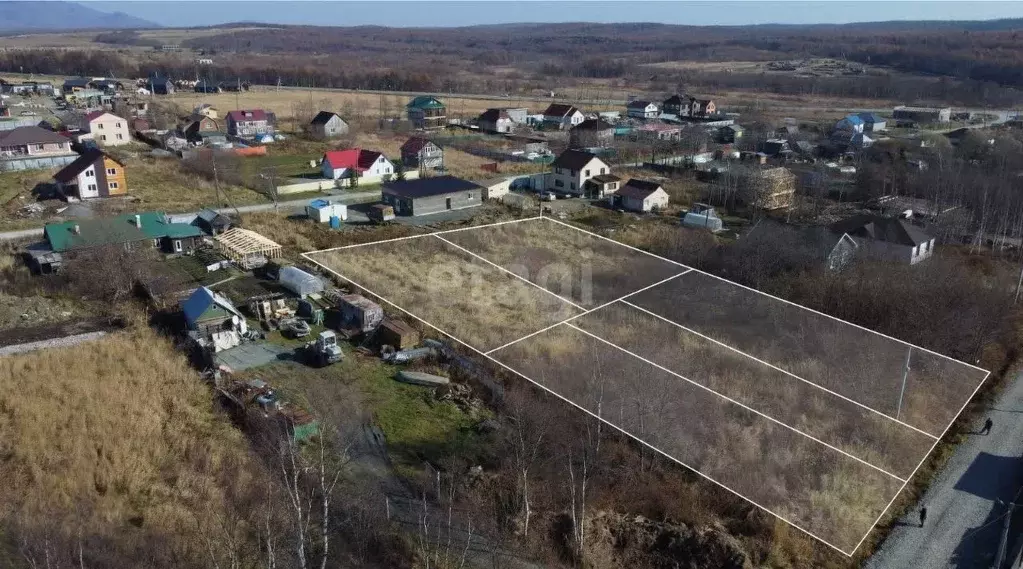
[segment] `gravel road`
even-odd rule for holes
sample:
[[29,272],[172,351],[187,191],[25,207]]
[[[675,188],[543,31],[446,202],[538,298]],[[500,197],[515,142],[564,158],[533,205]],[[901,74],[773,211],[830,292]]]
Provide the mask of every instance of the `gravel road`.
[[[1005,389],[987,415],[993,420],[993,427],[989,435],[979,435],[985,417],[981,417],[966,440],[958,447],[946,466],[938,475],[920,502],[928,510],[925,528],[919,528],[918,507],[914,509],[898,522],[877,553],[863,564],[866,569],[914,568],[919,569],[991,569],[998,546],[1007,509],[1004,504],[1018,497],[1023,481],[1023,372]],[[1018,527],[1011,533],[1020,535]]]

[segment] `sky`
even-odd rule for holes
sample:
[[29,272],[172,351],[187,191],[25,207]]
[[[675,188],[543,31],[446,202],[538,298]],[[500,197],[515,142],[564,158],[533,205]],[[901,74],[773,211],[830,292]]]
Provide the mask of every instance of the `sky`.
[[775,1],[706,1],[684,2],[660,1],[505,1],[501,0],[451,1],[331,1],[315,0],[265,1],[235,0],[134,0],[128,1],[86,0],[81,3],[103,11],[119,11],[171,27],[206,26],[238,21],[345,26],[372,25],[403,27],[464,26],[468,25],[533,22],[651,22],[699,25],[740,25],[774,23],[841,23],[896,20],[980,20],[1023,17],[1023,1],[875,1],[869,0]]

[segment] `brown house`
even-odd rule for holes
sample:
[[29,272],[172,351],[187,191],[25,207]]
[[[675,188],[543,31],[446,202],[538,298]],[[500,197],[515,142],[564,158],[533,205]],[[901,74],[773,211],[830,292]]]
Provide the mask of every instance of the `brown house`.
[[78,158],[59,171],[54,177],[59,191],[68,197],[73,197],[81,200],[85,199],[123,195],[127,194],[128,190],[124,168],[124,164],[108,154],[96,148],[90,148]]

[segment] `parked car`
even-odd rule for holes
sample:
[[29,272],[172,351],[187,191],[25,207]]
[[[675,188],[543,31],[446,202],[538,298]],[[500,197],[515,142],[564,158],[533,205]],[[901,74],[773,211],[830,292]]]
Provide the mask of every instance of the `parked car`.
[[281,322],[280,327],[282,333],[292,338],[301,338],[309,335],[311,331],[309,324],[304,320],[297,318],[291,318]]

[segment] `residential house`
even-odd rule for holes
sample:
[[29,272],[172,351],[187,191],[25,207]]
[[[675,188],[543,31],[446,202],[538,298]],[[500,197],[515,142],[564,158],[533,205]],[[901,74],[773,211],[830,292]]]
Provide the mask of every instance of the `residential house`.
[[275,131],[274,125],[270,114],[264,110],[260,109],[253,109],[251,110],[233,110],[228,113],[226,118],[227,130],[229,135],[241,138],[252,138],[269,134],[273,135]]
[[128,144],[132,142],[127,120],[111,113],[102,110],[89,113],[82,120],[80,125],[83,131],[90,133],[93,140],[101,146],[118,146]]
[[856,114],[849,114],[837,122],[834,130],[837,132],[843,132],[849,134],[863,133],[865,124],[862,118]]
[[91,82],[92,87],[109,95],[114,95],[123,88],[123,83],[117,81],[112,79],[99,79]]
[[631,118],[644,119],[653,119],[658,117],[660,111],[656,103],[644,100],[634,100],[628,102],[626,106],[627,116]]
[[129,192],[123,162],[96,148],[89,148],[77,159],[66,166],[54,175],[58,190],[66,197],[81,200],[95,198],[125,195]]
[[78,77],[65,80],[61,90],[64,95],[70,94],[87,89],[91,88],[91,82],[89,79],[82,77]]
[[579,150],[569,149],[560,154],[551,164],[552,171],[547,178],[547,190],[569,193],[580,196],[585,195],[588,189],[586,185],[588,181],[596,176],[610,174],[611,167],[592,153]]
[[78,155],[72,151],[69,138],[37,126],[21,126],[10,130],[0,130],[0,171],[16,171],[40,168],[62,167],[77,159]]
[[838,222],[829,227],[832,232],[838,234],[846,234],[856,241],[859,253],[877,259],[908,264],[915,264],[925,260],[933,254],[935,245],[935,238],[901,218],[867,214],[861,214]]
[[715,132],[715,137],[718,142],[724,144],[733,144],[740,141],[744,133],[745,130],[742,126],[735,124],[720,127]]
[[898,126],[914,126],[920,124],[947,123],[951,120],[951,107],[937,108],[901,106],[896,106],[893,110],[893,118]]
[[706,117],[717,114],[717,110],[716,103],[710,99],[701,99],[693,98],[691,101],[691,112],[690,116],[699,117]]
[[631,134],[631,138],[635,140],[679,141],[682,138],[683,126],[676,124],[667,124],[660,122],[651,122],[642,125],[634,129]]
[[632,178],[612,195],[612,205],[629,211],[642,212],[648,212],[665,208],[669,202],[669,197],[661,185],[655,182]]
[[443,149],[435,143],[423,137],[413,136],[408,139],[401,147],[401,160],[405,167],[423,169],[434,169],[443,167]]
[[203,103],[192,110],[192,115],[198,117],[207,117],[213,119],[219,119],[219,110],[211,104],[207,103]]
[[883,118],[874,113],[868,112],[861,112],[856,115],[863,121],[864,127],[863,132],[880,132],[886,130],[886,119]]
[[787,235],[793,237],[794,243],[780,241],[789,249],[801,252],[822,263],[829,269],[834,271],[841,270],[854,258],[859,248],[857,242],[846,233],[833,232],[828,227],[818,226],[798,226],[790,225],[767,218],[759,220],[742,238],[743,241],[760,241],[771,240],[776,242]]
[[382,189],[382,202],[392,207],[397,215],[408,216],[419,216],[479,206],[483,201],[484,188],[476,183],[452,176],[441,176],[412,180],[386,182]]
[[579,149],[590,148],[604,148],[614,146],[615,129],[614,125],[601,118],[585,120],[574,127],[570,130],[569,135],[570,147]]
[[128,214],[107,218],[84,219],[59,223],[47,224],[44,229],[44,235],[52,250],[59,253],[66,253],[108,245],[123,245],[127,247],[144,246],[151,246],[165,253],[190,253],[202,242],[202,232],[195,226],[184,223],[172,223],[163,212],[143,212],[136,214]]
[[490,108],[479,115],[477,122],[480,130],[485,132],[502,134],[511,132],[514,127],[515,123],[505,109],[497,108]]
[[792,153],[787,140],[783,139],[769,139],[761,145],[761,149],[764,154],[770,157],[785,158]]
[[246,317],[225,297],[204,286],[195,290],[188,299],[181,304],[182,312],[188,329],[195,339],[199,340],[201,344],[211,347],[214,352],[237,346],[241,341],[240,336],[248,331]]
[[186,140],[193,143],[202,141],[204,136],[210,134],[221,135],[221,129],[218,119],[200,115],[193,115],[189,121],[180,129]]
[[324,177],[333,180],[348,180],[353,171],[361,178],[365,178],[365,182],[374,183],[382,181],[394,174],[394,166],[382,153],[358,148],[348,148],[350,149],[328,151],[323,156],[321,163],[321,170]]
[[545,127],[561,130],[569,129],[583,122],[586,118],[581,111],[574,106],[566,104],[555,103],[548,106],[543,115],[543,123]]
[[338,114],[327,111],[320,111],[310,122],[309,127],[310,133],[314,136],[323,139],[338,137],[345,135],[349,132],[349,126]]
[[835,131],[829,139],[836,150],[842,152],[853,152],[868,148],[873,145],[874,141],[871,137],[864,133],[851,133],[848,131]]
[[157,77],[155,78],[151,78],[149,82],[149,90],[156,95],[170,95],[175,93],[175,85],[170,79]]
[[689,116],[691,113],[691,102],[692,98],[687,95],[674,94],[662,102],[662,111],[664,114],[673,115],[677,117]]
[[412,123],[415,128],[424,129],[430,129],[443,128],[447,125],[446,106],[438,99],[431,96],[417,96],[410,101],[406,106],[406,110],[408,118]]
[[528,109],[524,107],[507,107],[503,109],[510,119],[516,124],[527,124],[529,113]]
[[215,210],[206,208],[200,211],[192,224],[202,230],[206,235],[215,236],[225,232],[233,226],[233,222],[230,217]]

